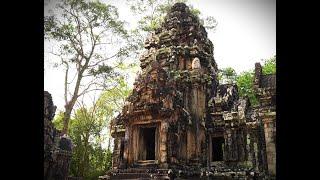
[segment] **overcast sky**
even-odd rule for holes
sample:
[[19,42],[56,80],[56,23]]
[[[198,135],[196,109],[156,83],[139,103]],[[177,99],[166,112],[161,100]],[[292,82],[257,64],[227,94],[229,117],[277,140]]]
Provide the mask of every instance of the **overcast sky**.
[[[222,68],[231,66],[235,69],[237,73],[254,68],[254,63],[271,57],[276,54],[276,0],[191,0],[190,3],[196,8],[200,10],[202,14],[215,17],[218,23],[216,31],[208,31],[209,39],[214,43],[214,56],[218,66],[218,68]],[[44,84],[44,90],[48,91],[52,94],[54,103],[62,110],[64,102],[63,99],[63,71],[51,68],[45,63]],[[110,2],[119,8],[120,18],[131,23],[137,20],[129,13],[129,9],[126,5],[125,0],[105,0],[102,2]],[[45,49],[50,48],[47,42],[45,44]],[[45,11],[51,4],[45,6]]]

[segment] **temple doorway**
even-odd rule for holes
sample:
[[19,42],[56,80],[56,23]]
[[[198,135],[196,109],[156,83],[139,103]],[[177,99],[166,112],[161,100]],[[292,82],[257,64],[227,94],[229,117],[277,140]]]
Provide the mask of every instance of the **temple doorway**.
[[146,152],[146,159],[144,160],[155,160],[155,134],[156,128],[154,127],[150,127],[152,128],[142,128],[142,131],[144,143],[144,149]]
[[120,150],[120,160],[123,160],[124,154],[124,138],[121,139]]
[[212,161],[223,161],[223,150],[224,138],[222,137],[213,137],[212,140]]
[[155,160],[156,158],[156,138],[157,140],[156,133],[156,127],[142,127],[140,128],[139,139],[139,160]]

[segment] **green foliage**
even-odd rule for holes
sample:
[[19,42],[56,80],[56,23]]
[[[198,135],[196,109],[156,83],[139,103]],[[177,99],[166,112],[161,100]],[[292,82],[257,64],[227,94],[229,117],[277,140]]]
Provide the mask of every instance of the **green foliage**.
[[55,41],[52,54],[61,59],[60,65],[65,68],[64,89],[65,109],[63,134],[67,132],[69,122],[72,111],[80,96],[83,96],[89,92],[111,88],[117,83],[113,80],[119,75],[117,65],[130,55],[131,50],[137,48],[130,43],[131,39],[130,35],[124,27],[124,22],[119,19],[119,15],[116,7],[108,4],[103,3],[98,0],[94,1],[78,0],[58,0],[57,6],[53,10],[51,15],[45,16],[44,21],[45,39],[51,41]]
[[[108,124],[122,106],[126,97],[129,95],[130,90],[123,77],[120,77],[117,79],[118,85],[111,89],[102,93],[98,100],[96,101],[94,106],[89,109],[83,108],[78,110],[73,121],[72,119],[70,128],[71,130],[70,134],[76,144],[75,153],[71,167],[73,173],[78,176],[82,175],[88,179],[97,179],[97,177],[104,174],[107,170],[111,168],[112,156],[110,148],[110,133],[104,134],[103,131],[108,131]],[[102,149],[101,144],[107,140],[109,141],[107,149]]]
[[[190,6],[190,10],[192,14],[196,16],[200,16],[201,14],[200,10],[196,9],[192,6]],[[212,18],[213,18],[213,17],[212,16]]]
[[258,101],[255,95],[253,88],[254,74],[253,70],[249,70],[251,71],[246,71],[241,73],[241,74],[237,76],[236,81],[238,87],[239,95],[240,97],[244,97],[246,96],[248,97],[250,101],[253,106],[258,105]]
[[229,67],[225,68],[222,70],[222,74],[228,77],[235,76],[236,74],[235,70],[233,68]]
[[127,35],[127,33],[123,27],[124,22],[117,20],[119,17],[116,6],[107,5],[99,1],[90,1],[88,2],[84,0],[60,0],[56,8],[62,11],[60,17],[58,14],[50,16],[45,16],[44,21],[45,33],[45,37],[49,38],[53,38],[59,40],[74,40],[83,33],[91,33],[92,37],[95,37],[98,42],[99,40],[99,35],[90,31],[96,28],[105,28],[112,31],[113,33],[121,35]]
[[[105,174],[105,172],[111,168],[112,160],[112,153],[110,145],[111,139],[109,132],[109,124],[112,118],[116,115],[123,105],[126,98],[131,91],[127,84],[125,79],[122,75],[114,79],[117,83],[114,88],[104,91],[91,107],[87,107],[82,104],[78,105],[81,106],[76,110],[74,115],[71,119],[69,125],[68,133],[73,142],[74,146],[70,170],[70,175],[78,177],[84,177],[84,179],[95,180],[100,176]],[[63,112],[59,112],[55,117],[54,121],[54,126],[59,129],[62,129],[63,123]],[[106,143],[107,147],[102,147],[102,143]]]
[[161,24],[164,19],[165,14],[167,13],[171,6],[177,2],[185,2],[188,0],[176,0],[170,1],[150,0],[126,0],[129,5],[132,12],[136,15],[140,15],[141,19],[138,22],[138,29],[139,29],[146,32],[150,32],[160,27]]
[[[243,72],[238,75],[236,73],[234,69],[230,67],[228,67],[223,69],[219,70],[218,77],[219,82],[224,83],[236,83],[238,87],[239,95],[240,97],[244,97],[247,96],[253,106],[258,105],[258,100],[255,95],[255,93],[253,89],[254,73],[253,69],[246,71]],[[263,63],[262,70],[263,74],[272,74],[276,73],[276,55],[266,60],[264,60],[264,65]]]
[[266,60],[264,60],[264,64],[262,68],[262,73],[265,74],[275,74],[276,72],[276,55]]
[[52,121],[52,122],[56,129],[61,130],[63,129],[63,124],[64,112],[60,111],[55,115],[55,116],[53,120]]
[[[112,79],[116,64],[111,60],[116,59],[122,59],[129,56],[131,50],[136,48],[130,44],[125,42],[130,41],[130,35],[124,27],[124,22],[119,20],[119,15],[116,7],[99,1],[71,0],[59,0],[52,14],[44,17],[45,39],[55,41],[58,48],[57,52],[52,53],[62,59],[60,65],[64,65],[68,69],[76,70],[79,76],[75,76],[81,81],[83,77],[90,78],[94,80]],[[103,51],[102,49],[108,49],[107,51]]]
[[95,106],[88,109],[83,107],[77,110],[74,118],[70,120],[69,135],[73,142],[74,146],[70,170],[73,176],[82,177],[86,179],[97,179],[98,176],[103,174],[108,167],[105,166],[107,160],[105,155],[107,152],[107,150],[101,147],[101,143],[104,137],[102,130],[105,128],[106,124],[103,117],[97,113],[99,107],[95,105]]
[[131,91],[124,77],[118,77],[117,79],[118,85],[113,88],[103,92],[97,101],[97,105],[100,107],[99,111],[102,115],[103,114],[107,115],[105,120],[109,122],[114,116],[116,114],[121,110],[126,98],[127,98]]
[[98,65],[98,67],[96,69],[92,68],[90,69],[89,73],[94,76],[100,75],[101,74],[105,74],[112,75],[113,71],[113,68],[107,65],[103,64],[104,65]]
[[226,67],[228,68],[224,68],[218,71],[218,80],[223,83],[226,83],[231,84],[236,82],[237,75],[234,69],[230,67]]

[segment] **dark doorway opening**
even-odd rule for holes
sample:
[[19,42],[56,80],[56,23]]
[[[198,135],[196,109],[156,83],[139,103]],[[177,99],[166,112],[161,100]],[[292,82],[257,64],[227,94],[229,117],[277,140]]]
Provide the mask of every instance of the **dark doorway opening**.
[[120,150],[120,159],[123,160],[124,154],[124,139],[121,139]]
[[143,142],[145,154],[145,160],[155,160],[155,137],[156,127],[152,127],[148,128],[143,128],[141,129],[142,133]]
[[223,161],[223,150],[224,138],[222,137],[213,137],[212,140],[212,161]]

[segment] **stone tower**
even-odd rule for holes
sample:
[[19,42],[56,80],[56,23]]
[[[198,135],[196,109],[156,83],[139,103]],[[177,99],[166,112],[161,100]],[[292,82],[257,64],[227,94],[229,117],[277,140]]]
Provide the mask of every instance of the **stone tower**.
[[[268,170],[267,163],[274,161],[275,153],[271,142],[266,147],[265,138],[265,132],[262,120],[257,114],[260,109],[252,107],[248,98],[239,98],[237,86],[233,84],[218,84],[217,75],[217,67],[213,54],[213,43],[207,38],[207,33],[197,16],[193,15],[184,3],[176,3],[167,14],[161,26],[145,40],[145,51],[140,58],[142,71],[137,77],[134,83],[134,88],[123,108],[121,114],[111,122],[111,134],[114,138],[114,146],[112,170],[100,179],[125,179],[144,178],[169,179],[175,176],[187,178],[191,177],[196,178],[204,177],[239,178],[254,176],[258,173],[263,177]],[[271,156],[266,157],[266,148]]]
[[[201,147],[205,146],[205,125],[207,114],[208,104],[208,100],[214,96],[217,83],[217,76],[216,78],[217,67],[213,57],[213,46],[211,41],[207,38],[207,34],[204,28],[200,23],[198,17],[194,16],[186,5],[182,3],[177,3],[171,9],[161,27],[146,40],[145,44],[146,52],[140,57],[142,72],[134,82],[134,90],[121,114],[117,120],[122,122],[126,130],[118,132],[117,129],[114,135],[118,134],[116,141],[115,145],[119,147],[118,155],[121,157],[122,163],[128,166],[137,163],[141,160],[154,160],[154,163],[166,169],[169,164],[181,163],[196,164],[205,161],[203,152]],[[153,153],[153,147],[149,148],[149,142],[156,147]],[[144,139],[144,136],[146,136],[155,140]],[[116,159],[113,166],[118,166]]]

